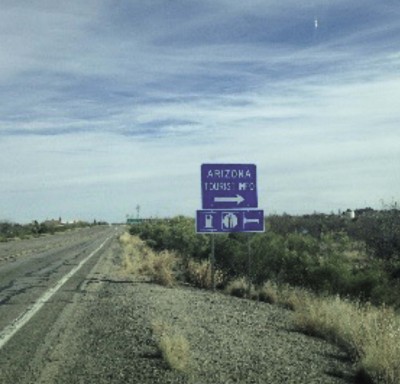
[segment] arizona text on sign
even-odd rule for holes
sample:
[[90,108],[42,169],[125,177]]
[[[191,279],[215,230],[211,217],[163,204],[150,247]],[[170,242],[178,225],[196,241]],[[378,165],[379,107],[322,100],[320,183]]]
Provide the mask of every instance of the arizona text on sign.
[[258,204],[257,192],[256,169],[256,165],[252,164],[202,164],[201,169],[202,206],[205,209],[256,208]]

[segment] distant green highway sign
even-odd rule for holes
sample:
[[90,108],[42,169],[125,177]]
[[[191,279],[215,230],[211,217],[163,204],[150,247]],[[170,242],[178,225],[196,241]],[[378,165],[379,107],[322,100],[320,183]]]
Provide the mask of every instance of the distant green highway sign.
[[143,222],[145,220],[138,218],[128,218],[127,220],[127,224],[139,224]]

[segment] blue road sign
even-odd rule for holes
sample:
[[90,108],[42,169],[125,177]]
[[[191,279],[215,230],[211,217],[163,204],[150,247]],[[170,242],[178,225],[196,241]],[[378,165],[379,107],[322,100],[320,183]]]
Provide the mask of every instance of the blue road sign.
[[240,232],[264,232],[264,210],[198,210],[196,213],[196,233],[217,233]]
[[252,164],[201,164],[201,171],[202,209],[231,209],[256,208],[258,205],[256,176],[256,165]]

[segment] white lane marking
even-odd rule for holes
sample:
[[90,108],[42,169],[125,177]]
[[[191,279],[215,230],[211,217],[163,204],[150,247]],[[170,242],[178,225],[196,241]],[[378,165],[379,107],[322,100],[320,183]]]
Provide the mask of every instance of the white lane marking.
[[59,281],[55,286],[47,291],[31,306],[8,326],[3,329],[0,333],[0,350],[19,330],[21,328],[33,317],[54,294],[76,273],[84,264],[100,250],[111,237],[110,236],[96,249],[90,254],[68,273],[62,278]]

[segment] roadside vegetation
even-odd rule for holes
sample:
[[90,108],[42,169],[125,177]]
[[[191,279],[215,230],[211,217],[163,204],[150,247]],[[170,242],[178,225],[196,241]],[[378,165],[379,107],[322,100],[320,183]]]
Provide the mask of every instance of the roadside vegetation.
[[[272,216],[266,219],[266,233],[253,235],[238,234],[220,235],[215,237],[216,274],[217,286],[232,295],[284,306],[294,311],[294,321],[297,328],[304,333],[324,338],[339,345],[346,350],[351,358],[358,362],[360,378],[365,382],[382,383],[400,383],[400,369],[397,362],[400,351],[400,321],[397,312],[400,308],[400,217],[397,207],[379,211],[368,209],[357,212],[355,221],[338,215]],[[178,282],[188,283],[203,288],[211,288],[211,267],[209,262],[210,244],[209,236],[195,234],[193,220],[185,217],[177,217],[169,220],[154,220],[131,226],[130,234],[140,237],[142,250],[149,247],[163,258],[168,259],[168,252],[173,252],[175,263],[166,262]],[[250,247],[252,261],[249,270],[248,251]],[[125,263],[127,267],[134,262],[131,257]]]
[[384,305],[377,307],[368,304],[337,297],[317,297],[310,295],[304,295],[295,311],[295,324],[297,328],[307,334],[324,338],[342,347],[352,359],[358,362],[358,375],[362,382],[369,380],[374,383],[387,383],[394,384],[400,382],[400,369],[399,365],[400,347],[400,319],[393,309]]
[[28,224],[20,224],[7,221],[0,221],[0,242],[4,242],[15,239],[24,239],[42,236],[40,235],[52,234],[78,228],[88,227],[90,226],[108,224],[103,222],[96,222],[90,223],[82,221],[71,223],[63,223],[60,218],[59,220],[48,220],[40,223],[36,220]]
[[124,249],[122,267],[124,273],[135,275],[136,277],[151,281],[166,286],[172,286],[176,284],[177,268],[178,258],[175,252],[166,250],[159,252],[154,251],[138,238],[125,233],[120,237],[120,241],[122,244]]
[[164,360],[171,369],[186,373],[190,370],[190,346],[188,341],[183,334],[170,325],[162,321],[158,320],[153,322],[152,327],[153,335]]
[[[266,219],[266,232],[261,234],[241,234],[235,233],[215,236],[215,248],[216,268],[221,272],[219,287],[224,288],[228,282],[241,277],[247,277],[249,273],[248,256],[248,248],[252,249],[250,271],[252,283],[258,287],[269,281],[308,289],[316,293],[346,296],[376,305],[385,304],[400,308],[400,221],[400,211],[396,209],[377,211],[367,209],[358,211],[355,221],[339,215],[325,215],[319,214],[300,216],[271,216]],[[193,219],[180,216],[167,220],[150,220],[130,227],[130,234],[139,236],[150,247],[156,251],[172,250],[180,255],[183,264],[187,266],[196,262],[198,266],[208,262],[210,254],[210,236],[195,234]]]
[[235,296],[258,300],[272,304],[280,305],[293,311],[293,321],[296,329],[306,334],[322,338],[336,344],[346,351],[351,359],[358,363],[357,377],[359,382],[368,383],[387,383],[394,384],[400,382],[400,367],[398,363],[400,354],[400,318],[393,308],[385,305],[374,306],[367,302],[345,298],[338,295],[334,296],[319,295],[307,290],[286,285],[279,285],[269,282],[258,288],[253,287],[248,295],[247,282],[241,277],[229,283],[226,289],[227,293]]

